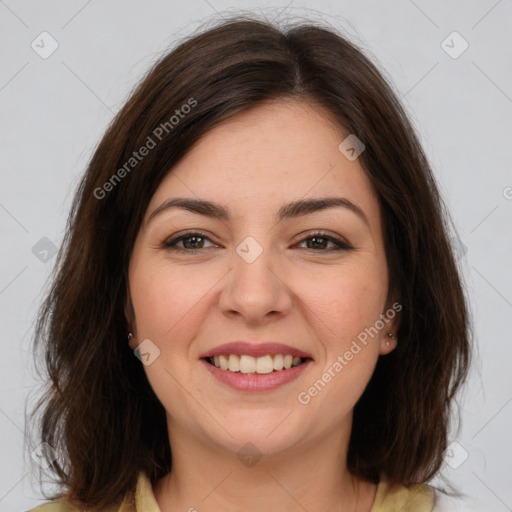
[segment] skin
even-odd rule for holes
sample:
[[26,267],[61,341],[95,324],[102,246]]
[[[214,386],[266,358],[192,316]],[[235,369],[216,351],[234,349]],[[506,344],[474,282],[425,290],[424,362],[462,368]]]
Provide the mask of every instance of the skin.
[[[129,266],[129,289],[133,308],[126,308],[133,334],[132,349],[147,338],[159,348],[160,354],[145,370],[150,383],[167,412],[169,440],[173,456],[173,470],[153,486],[161,510],[239,511],[295,511],[302,507],[309,511],[369,511],[375,498],[376,485],[352,477],[345,466],[353,409],[369,380],[379,357],[395,349],[395,340],[386,337],[388,332],[396,333],[396,316],[305,406],[297,400],[297,394],[308,389],[350,347],[353,340],[391,307],[386,301],[389,284],[378,199],[358,160],[349,161],[337,147],[348,134],[325,112],[313,105],[284,99],[270,101],[222,123],[208,132],[168,174],[153,195],[135,243]],[[223,343],[238,340],[272,340],[295,346],[312,354],[313,362],[297,379],[277,389],[263,392],[238,392],[216,380],[199,359],[200,354]],[[276,222],[275,213],[283,205],[297,199],[335,197],[346,197],[364,212],[368,224],[348,208],[336,207]],[[229,209],[232,219],[222,220],[175,208],[164,210],[148,222],[149,217],[167,198],[184,197],[214,201]],[[254,238],[264,251],[253,263],[247,263],[235,250],[248,235]],[[236,455],[250,441],[263,456],[253,467],[245,467]],[[323,238],[315,244],[310,232],[321,230],[350,244],[354,250],[332,250],[337,246]],[[207,238],[185,240],[168,249],[163,243],[186,230],[201,230]],[[189,247],[202,250],[194,255]]]

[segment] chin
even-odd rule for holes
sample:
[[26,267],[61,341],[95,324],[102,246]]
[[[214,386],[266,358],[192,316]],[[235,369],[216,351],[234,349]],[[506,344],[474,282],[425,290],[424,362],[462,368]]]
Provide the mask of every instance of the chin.
[[[205,432],[211,442],[217,446],[237,454],[244,447],[249,451],[254,450],[263,454],[268,455],[281,452],[288,449],[305,437],[303,425],[299,431],[298,426],[292,418],[294,415],[286,411],[265,411],[256,409],[252,411],[237,411],[237,414],[223,416],[226,420],[221,424],[226,430],[218,425],[213,432],[210,424]],[[254,448],[246,446],[249,442]]]

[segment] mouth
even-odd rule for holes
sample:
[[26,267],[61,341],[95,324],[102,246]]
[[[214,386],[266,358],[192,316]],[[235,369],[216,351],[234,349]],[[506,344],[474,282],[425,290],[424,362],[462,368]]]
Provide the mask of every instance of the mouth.
[[267,354],[262,356],[256,357],[249,355],[225,354],[201,358],[205,361],[218,369],[228,372],[249,375],[265,375],[273,373],[283,372],[302,365],[313,359],[309,357],[304,357],[294,356],[290,354]]

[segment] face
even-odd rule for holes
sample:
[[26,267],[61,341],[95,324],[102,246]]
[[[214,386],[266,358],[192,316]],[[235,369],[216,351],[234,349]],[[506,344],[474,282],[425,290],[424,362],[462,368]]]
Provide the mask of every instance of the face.
[[[264,454],[303,446],[340,429],[350,429],[353,408],[369,380],[379,357],[394,349],[394,341],[385,336],[396,331],[396,311],[387,303],[388,277],[378,200],[358,160],[348,160],[338,147],[347,134],[316,107],[284,100],[265,103],[210,130],[168,174],[152,197],[133,249],[129,270],[129,288],[134,311],[129,314],[134,338],[146,355],[144,368],[153,390],[167,411],[171,439],[173,427],[207,443],[236,452],[249,440]],[[179,199],[213,202],[218,209],[172,206],[168,201]],[[217,359],[203,359],[223,344],[240,341],[248,343],[219,349]],[[291,369],[277,369],[290,355],[301,353]],[[341,198],[333,207],[306,201]],[[306,207],[285,208],[293,202],[305,202]],[[214,367],[215,363],[232,365],[227,370]],[[245,370],[235,372],[238,361]]]

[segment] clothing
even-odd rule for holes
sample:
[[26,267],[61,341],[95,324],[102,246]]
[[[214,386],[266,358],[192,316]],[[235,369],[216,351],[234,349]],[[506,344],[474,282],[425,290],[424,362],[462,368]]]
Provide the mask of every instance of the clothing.
[[[370,512],[441,512],[440,508],[434,506],[437,493],[433,487],[426,485],[418,485],[407,488],[400,486],[391,487],[387,482],[381,481],[378,485],[375,500]],[[156,501],[151,484],[146,474],[140,472],[135,492],[126,495],[122,503],[108,508],[103,512],[161,512]],[[26,512],[81,512],[79,509],[64,501],[53,501],[34,508]]]

